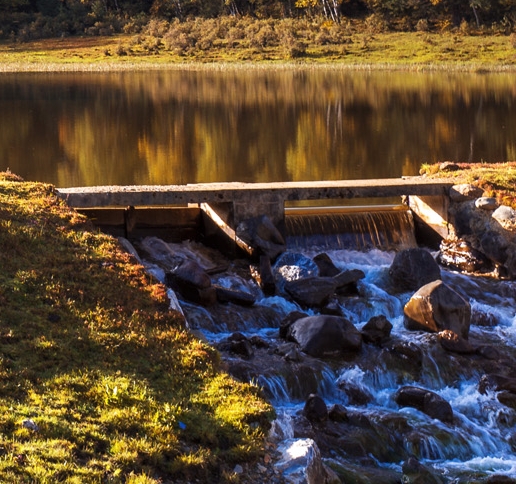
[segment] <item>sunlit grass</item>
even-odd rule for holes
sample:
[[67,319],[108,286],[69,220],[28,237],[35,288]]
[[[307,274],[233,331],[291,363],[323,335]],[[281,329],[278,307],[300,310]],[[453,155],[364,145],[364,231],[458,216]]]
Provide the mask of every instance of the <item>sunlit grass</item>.
[[262,399],[258,388],[234,380],[220,371],[218,353],[187,333],[179,316],[169,310],[165,289],[150,277],[119,246],[116,240],[93,230],[86,219],[67,208],[54,194],[52,185],[14,181],[12,173],[0,174],[0,483],[106,482],[157,483],[159,479],[204,478],[208,475],[221,476],[237,462],[252,460],[262,452],[263,436],[273,413],[271,406]]
[[372,32],[365,29],[354,29],[340,40],[325,44],[307,40],[303,53],[293,60],[282,42],[261,47],[250,46],[248,42],[240,41],[233,45],[222,40],[205,49],[193,48],[180,53],[158,42],[159,48],[148,49],[149,41],[133,35],[120,35],[107,37],[48,39],[16,44],[0,43],[0,71],[127,70],[175,68],[222,68],[249,67],[250,63],[262,66],[284,67],[329,66],[344,68],[368,68],[426,70],[462,70],[466,71],[489,70],[503,71],[516,69],[516,49],[507,35],[468,35],[455,30],[440,33],[424,32]]
[[440,169],[440,164],[423,165],[421,169],[421,173],[427,176],[432,176],[440,178],[452,178],[458,183],[470,183],[483,189],[485,196],[496,198],[499,203],[516,208],[516,162],[510,162],[508,163],[489,164],[487,163],[458,163],[460,170],[449,171]]

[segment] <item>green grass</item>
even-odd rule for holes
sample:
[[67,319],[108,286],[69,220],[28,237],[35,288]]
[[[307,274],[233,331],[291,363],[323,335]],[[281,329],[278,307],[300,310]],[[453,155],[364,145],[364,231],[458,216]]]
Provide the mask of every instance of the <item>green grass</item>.
[[[55,195],[53,186],[19,181],[10,173],[2,173],[0,181],[0,483],[85,483],[108,482],[157,483],[161,479],[205,479],[211,475],[221,482],[232,480],[230,471],[237,462],[251,461],[263,453],[264,434],[274,413],[257,387],[237,382],[221,371],[217,352],[188,333],[178,315],[168,310],[164,286],[151,279],[119,246],[116,240],[93,230],[86,219],[67,208]],[[30,418],[39,427],[37,431],[25,427],[23,422]]]
[[496,198],[498,202],[516,209],[516,162],[510,162],[506,163],[491,164],[485,163],[457,163],[460,169],[455,171],[440,170],[440,164],[426,165],[422,166],[420,173],[428,177],[445,178],[452,178],[457,184],[462,183],[468,183],[483,188],[485,196]]
[[[270,66],[331,66],[345,68],[390,68],[420,70],[455,70],[476,71],[491,70],[516,70],[516,49],[513,36],[463,33],[457,29],[440,33],[430,32],[379,32],[363,26],[336,26],[325,23],[296,31],[295,26],[277,21],[267,42],[258,45],[260,29],[255,40],[249,35],[236,41],[230,41],[223,36],[209,43],[207,47],[202,43],[204,32],[197,19],[191,26],[180,24],[187,34],[190,44],[178,46],[164,34],[147,34],[36,40],[23,43],[0,43],[0,71],[40,70],[44,71],[67,70],[92,70],[139,69],[199,66],[218,68],[254,63]],[[205,32],[215,27],[206,20]],[[249,19],[240,29],[249,29]],[[263,28],[258,20],[256,29]]]

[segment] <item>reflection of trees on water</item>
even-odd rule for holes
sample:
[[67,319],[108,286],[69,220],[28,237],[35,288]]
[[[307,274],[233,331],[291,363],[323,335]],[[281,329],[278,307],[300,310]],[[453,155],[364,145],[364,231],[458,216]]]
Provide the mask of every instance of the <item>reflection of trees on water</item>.
[[27,178],[48,181],[60,185],[195,183],[209,181],[263,181],[374,178],[416,174],[421,164],[445,160],[468,161],[505,161],[516,158],[516,90],[509,75],[371,73],[330,70],[298,71],[229,70],[224,72],[164,71],[145,73],[22,75],[3,77],[0,83],[0,160],[5,166]]

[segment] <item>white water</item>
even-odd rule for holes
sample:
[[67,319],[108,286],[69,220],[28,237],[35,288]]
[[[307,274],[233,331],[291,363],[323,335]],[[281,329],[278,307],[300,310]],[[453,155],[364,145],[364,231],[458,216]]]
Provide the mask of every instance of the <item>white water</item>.
[[[401,437],[406,451],[413,454],[426,465],[442,472],[446,482],[467,482],[468,476],[478,472],[484,476],[499,474],[516,477],[516,454],[509,440],[516,441],[516,412],[498,401],[495,392],[479,393],[477,388],[480,375],[471,375],[465,367],[464,375],[450,378],[447,368],[440,368],[430,352],[424,352],[422,371],[416,378],[409,372],[402,374],[394,372],[381,361],[376,365],[362,367],[353,362],[343,362],[340,368],[328,365],[320,372],[317,393],[323,397],[328,405],[339,403],[368,417],[374,425],[379,424],[386,415],[402,415],[415,431]],[[384,314],[393,325],[392,336],[425,349],[430,335],[405,330],[403,323],[403,307],[410,297],[410,293],[393,295],[388,292],[388,270],[395,254],[376,250],[361,252],[340,250],[325,251],[339,269],[361,269],[366,275],[358,284],[359,297],[350,299],[343,309],[353,323],[360,329],[373,315]],[[495,345],[516,346],[516,286],[509,282],[498,282],[464,276],[442,270],[443,280],[470,300],[473,313],[488,315],[492,324],[485,326],[471,326],[471,334],[477,339]],[[292,397],[290,387],[283,376],[263,375],[257,380],[267,391],[279,414],[270,432],[279,440],[293,437],[292,417],[301,410],[304,402]],[[454,413],[454,424],[446,424],[434,419],[413,408],[399,408],[392,397],[401,385],[412,385],[431,389],[450,403]],[[301,311],[300,306],[279,296],[265,297],[254,281],[245,281],[230,272],[216,276],[217,284],[259,294],[255,306],[274,310],[280,319],[293,311]],[[187,315],[197,320],[188,320],[190,326],[202,328],[207,339],[213,343],[230,335],[226,327],[219,327],[206,308],[197,308],[193,313],[191,303],[178,300]],[[202,246],[169,244],[173,252],[185,254],[208,268],[217,266],[203,251]],[[370,397],[369,403],[362,405],[352,405],[344,392],[338,387],[342,384],[351,385]],[[243,320],[240,331],[247,334],[259,334],[263,339],[278,340],[278,328],[248,328]],[[147,264],[148,270],[162,280],[164,273],[157,265]],[[403,462],[378,462],[379,466],[399,469]],[[321,252],[314,248],[303,251],[306,256],[312,257]],[[296,273],[302,269],[291,267],[290,272]]]

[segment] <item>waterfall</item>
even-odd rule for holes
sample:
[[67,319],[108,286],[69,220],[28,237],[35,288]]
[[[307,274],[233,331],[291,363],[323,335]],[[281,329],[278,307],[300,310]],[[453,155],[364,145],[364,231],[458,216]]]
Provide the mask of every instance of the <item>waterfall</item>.
[[316,211],[312,209],[287,212],[286,223],[287,242],[290,247],[296,248],[317,247],[324,250],[331,249],[367,250],[377,248],[384,250],[394,250],[403,248],[416,247],[414,224],[412,213],[406,209],[376,210],[368,209],[364,211],[341,211],[332,207],[321,208]]

